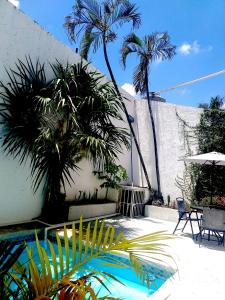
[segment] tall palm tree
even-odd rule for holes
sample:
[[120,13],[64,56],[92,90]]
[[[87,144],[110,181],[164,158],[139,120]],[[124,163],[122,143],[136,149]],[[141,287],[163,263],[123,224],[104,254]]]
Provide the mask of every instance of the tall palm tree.
[[132,33],[125,38],[123,44],[121,52],[121,56],[122,64],[126,67],[126,60],[128,56],[132,53],[136,53],[140,61],[134,72],[133,78],[133,82],[135,87],[136,92],[146,96],[148,101],[148,105],[151,123],[152,127],[154,148],[155,160],[156,173],[157,181],[157,193],[161,198],[161,190],[159,168],[158,150],[155,124],[153,115],[151,102],[149,90],[149,75],[150,67],[153,61],[171,59],[175,54],[175,46],[170,43],[170,36],[166,33],[156,33],[149,35],[144,36],[142,41],[136,34]]
[[129,119],[129,115],[128,113],[111,67],[107,50],[107,45],[115,40],[117,36],[116,30],[125,23],[132,23],[133,28],[138,28],[141,22],[140,15],[137,11],[136,5],[131,3],[129,0],[105,0],[100,2],[96,0],[76,0],[75,4],[73,8],[72,14],[66,17],[65,26],[72,41],[77,41],[80,34],[82,34],[81,43],[81,49],[80,53],[83,58],[87,59],[91,46],[95,53],[101,45],[103,48],[104,58],[112,81],[116,91],[121,100],[122,106],[126,116],[139,156],[149,189],[151,188],[150,182],[143,158],[140,149],[133,127]]

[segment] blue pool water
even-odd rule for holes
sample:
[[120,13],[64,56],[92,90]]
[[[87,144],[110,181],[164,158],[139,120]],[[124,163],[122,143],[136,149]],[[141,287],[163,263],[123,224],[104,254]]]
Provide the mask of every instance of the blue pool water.
[[[136,300],[136,299],[145,300],[149,298],[156,290],[160,288],[165,281],[171,276],[171,273],[152,265],[146,265],[151,274],[150,278],[151,282],[150,288],[144,285],[136,275],[134,271],[130,268],[118,268],[101,265],[100,262],[106,262],[106,260],[101,259],[93,259],[85,266],[88,268],[107,272],[111,274],[124,284],[124,286],[113,280],[111,280],[108,282],[103,281],[111,292],[111,296],[115,297],[119,297],[123,299]],[[36,248],[36,242],[28,242],[28,247],[33,249],[33,256],[37,263],[38,259]],[[25,250],[20,259],[21,263],[27,263],[28,259],[26,251]],[[101,287],[99,297],[103,297],[109,294],[107,290],[103,287]],[[99,291],[100,285],[97,281],[92,283],[92,285],[96,291]],[[82,270],[76,275],[83,275]],[[127,261],[125,258],[119,258],[122,260]]]

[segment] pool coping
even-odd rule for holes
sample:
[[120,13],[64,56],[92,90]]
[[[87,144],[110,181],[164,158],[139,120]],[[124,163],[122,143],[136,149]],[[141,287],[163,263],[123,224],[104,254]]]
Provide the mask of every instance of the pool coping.
[[173,299],[169,297],[173,296],[172,295],[172,289],[173,289],[175,284],[179,279],[179,275],[178,270],[172,277],[167,279],[165,283],[149,297],[149,300],[160,300]]

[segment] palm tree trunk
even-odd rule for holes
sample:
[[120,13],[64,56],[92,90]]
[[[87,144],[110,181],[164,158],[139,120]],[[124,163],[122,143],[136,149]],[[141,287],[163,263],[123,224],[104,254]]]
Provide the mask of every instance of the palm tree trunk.
[[107,200],[109,188],[106,188],[106,192],[105,199]]
[[106,46],[106,43],[103,39],[103,46],[104,56],[108,70],[110,74],[110,76],[116,91],[121,101],[123,109],[125,113],[131,132],[132,135],[137,149],[140,160],[145,176],[149,190],[151,189],[151,186],[147,171],[143,158],[134,130],[132,125],[129,120],[129,115],[123,100],[122,96],[120,92],[114,76],[112,70],[111,66],[109,62]]
[[153,137],[154,148],[155,162],[156,173],[157,185],[157,193],[161,198],[161,190],[160,179],[159,166],[158,151],[158,147],[157,142],[155,124],[152,109],[151,102],[149,94],[148,74],[148,72],[147,67],[146,69],[146,76],[145,80],[147,96],[148,105],[150,117],[152,127]]

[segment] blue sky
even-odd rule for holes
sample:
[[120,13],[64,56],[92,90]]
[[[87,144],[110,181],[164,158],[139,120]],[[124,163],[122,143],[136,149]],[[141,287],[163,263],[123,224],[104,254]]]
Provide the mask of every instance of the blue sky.
[[[225,68],[225,24],[224,20],[225,12],[225,0],[133,0],[137,5],[142,15],[142,24],[137,34],[141,36],[157,31],[167,31],[171,37],[171,42],[177,46],[177,55],[170,61],[154,63],[151,68],[150,81],[150,91],[156,91],[215,72]],[[76,48],[78,45],[71,44],[68,40],[66,33],[63,27],[64,17],[70,13],[74,0],[20,0],[20,8],[56,37],[72,48]],[[186,105],[196,106],[200,103],[209,101],[210,97],[217,95],[225,96],[225,75],[219,76],[197,84],[179,89],[175,91],[166,93],[161,95],[169,102]],[[118,82],[122,87],[125,83],[132,84],[132,77],[133,69],[137,62],[136,56],[129,58],[126,71],[124,71],[121,66],[119,60],[119,51],[122,41],[122,37],[130,32],[127,26],[121,29],[116,43],[109,45],[109,53],[112,66]],[[90,59],[98,69],[107,74],[101,49],[97,54],[91,54]]]

